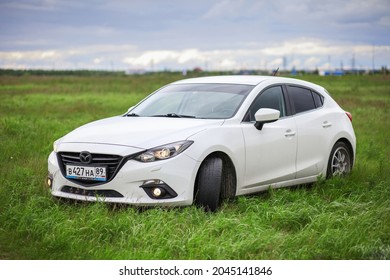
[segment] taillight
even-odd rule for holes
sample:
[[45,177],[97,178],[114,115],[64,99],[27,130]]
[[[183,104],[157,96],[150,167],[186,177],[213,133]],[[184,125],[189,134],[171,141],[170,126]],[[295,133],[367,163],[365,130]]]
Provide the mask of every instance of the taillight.
[[349,112],[345,112],[348,117],[352,123],[352,114]]

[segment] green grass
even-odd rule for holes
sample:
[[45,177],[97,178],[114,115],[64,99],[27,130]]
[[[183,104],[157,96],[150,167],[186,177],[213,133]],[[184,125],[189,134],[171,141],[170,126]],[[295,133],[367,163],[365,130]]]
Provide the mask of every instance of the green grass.
[[242,197],[223,205],[220,211],[214,214],[206,213],[194,206],[181,208],[166,209],[158,208],[144,209],[99,203],[63,203],[53,199],[43,184],[47,171],[47,158],[52,148],[52,142],[69,131],[84,123],[97,119],[120,114],[148,94],[166,83],[182,78],[179,74],[155,74],[142,76],[85,77],[67,76],[0,76],[0,259],[390,259],[390,128],[389,124],[390,94],[390,76],[362,76],[328,77],[307,76],[299,77],[325,86],[342,107],[353,114],[353,122],[358,142],[356,165],[351,176],[324,181],[311,185],[267,191],[256,195]]

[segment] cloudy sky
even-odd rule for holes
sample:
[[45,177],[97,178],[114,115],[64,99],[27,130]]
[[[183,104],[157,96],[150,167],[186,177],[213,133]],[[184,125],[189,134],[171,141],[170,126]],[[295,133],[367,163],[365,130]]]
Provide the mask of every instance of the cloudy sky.
[[368,69],[384,66],[390,67],[390,0],[275,0],[269,1],[259,0],[102,0],[0,0],[0,68],[31,69],[91,69],[114,70],[142,69],[147,70],[179,70],[200,67],[207,70],[292,68],[307,69],[351,68]]

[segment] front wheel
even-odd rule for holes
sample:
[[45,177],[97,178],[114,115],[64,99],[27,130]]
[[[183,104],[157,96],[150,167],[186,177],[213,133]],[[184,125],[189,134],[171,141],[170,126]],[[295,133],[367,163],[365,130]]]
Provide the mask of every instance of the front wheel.
[[342,176],[350,173],[352,168],[352,160],[351,153],[348,147],[345,143],[341,142],[337,142],[334,146],[331,152],[328,163],[327,172],[327,177]]
[[216,157],[212,157],[206,159],[202,164],[199,171],[197,179],[195,198],[195,205],[202,207],[207,211],[215,212],[220,204],[221,191],[222,187],[223,162],[221,158]]

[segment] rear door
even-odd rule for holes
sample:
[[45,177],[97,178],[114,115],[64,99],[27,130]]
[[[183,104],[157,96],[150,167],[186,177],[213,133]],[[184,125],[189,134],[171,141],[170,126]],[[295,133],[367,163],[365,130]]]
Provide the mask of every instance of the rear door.
[[324,169],[327,159],[327,151],[332,133],[328,133],[332,130],[333,121],[328,118],[324,108],[322,108],[324,97],[311,89],[294,85],[288,85],[287,88],[289,98],[293,109],[295,122],[296,122],[297,140],[297,160],[296,165],[297,171],[296,178],[301,178],[318,175]]

